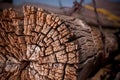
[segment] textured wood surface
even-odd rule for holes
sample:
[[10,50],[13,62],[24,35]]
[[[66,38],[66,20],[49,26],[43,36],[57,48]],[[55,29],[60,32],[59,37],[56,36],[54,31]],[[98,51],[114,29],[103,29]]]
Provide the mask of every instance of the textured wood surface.
[[[0,18],[0,80],[86,80],[90,74],[100,62],[99,61],[103,58],[102,56],[104,52],[103,46],[104,46],[102,42],[99,30],[93,29],[85,24],[84,22],[78,19],[73,18],[69,17],[61,16],[55,15],[57,14],[50,13],[40,8],[36,8],[32,6],[24,6],[22,14],[17,11],[11,8],[7,10],[4,10],[3,13]],[[111,45],[114,46],[113,52],[117,47],[117,45]],[[113,42],[117,42],[114,40],[113,38]]]

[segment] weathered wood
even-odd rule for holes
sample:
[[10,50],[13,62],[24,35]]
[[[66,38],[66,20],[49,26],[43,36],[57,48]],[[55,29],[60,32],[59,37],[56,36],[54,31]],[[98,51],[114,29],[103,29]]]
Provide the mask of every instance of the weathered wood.
[[[108,49],[108,53],[105,53],[104,52],[103,45],[100,33],[98,29],[91,28],[82,21],[78,19],[70,17],[59,15],[59,16],[55,14],[51,13],[48,12],[40,8],[36,8],[32,6],[24,6],[23,11],[24,16],[20,16],[18,12],[13,9],[5,10],[4,9],[3,14],[0,19],[0,79],[3,80],[7,80],[5,79],[12,80],[86,80],[95,68],[105,59],[110,56],[108,54],[118,48],[117,42],[115,37],[112,33],[106,32],[106,45]],[[108,57],[103,57],[104,53],[107,56]],[[109,39],[109,38],[113,40],[109,40]]]

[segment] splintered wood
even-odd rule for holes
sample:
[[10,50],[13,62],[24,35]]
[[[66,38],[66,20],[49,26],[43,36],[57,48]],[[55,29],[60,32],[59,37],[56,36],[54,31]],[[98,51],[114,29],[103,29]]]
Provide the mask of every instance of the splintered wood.
[[19,16],[19,13],[13,9],[4,10],[2,15],[0,19],[0,80],[7,80],[5,79],[12,80],[78,80],[80,79],[80,75],[82,70],[89,60],[94,60],[94,55],[99,51],[97,50],[101,50],[101,47],[95,46],[99,44],[95,43],[94,42],[94,37],[91,32],[92,32],[91,28],[86,25],[82,26],[81,26],[83,24],[85,24],[81,21],[80,25],[75,24],[71,23],[72,22],[67,22],[54,14],[52,14],[40,8],[36,8],[32,6],[24,6],[23,11],[24,16]]

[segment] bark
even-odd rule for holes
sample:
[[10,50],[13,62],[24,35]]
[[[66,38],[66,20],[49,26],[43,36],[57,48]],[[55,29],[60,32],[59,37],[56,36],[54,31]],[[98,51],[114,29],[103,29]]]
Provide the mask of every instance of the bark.
[[102,65],[102,61],[103,61],[109,57],[109,53],[118,49],[118,43],[115,36],[107,30],[105,34],[106,36],[106,45],[108,52],[104,54],[104,45],[99,30],[95,28],[93,28],[85,24],[82,20],[74,18],[56,14],[50,13],[40,8],[36,8],[32,6],[24,6],[23,11],[24,12],[19,12],[11,8],[7,10],[4,10],[3,13],[0,18],[0,80],[54,80],[86,80],[90,75],[97,67],[97,66]]

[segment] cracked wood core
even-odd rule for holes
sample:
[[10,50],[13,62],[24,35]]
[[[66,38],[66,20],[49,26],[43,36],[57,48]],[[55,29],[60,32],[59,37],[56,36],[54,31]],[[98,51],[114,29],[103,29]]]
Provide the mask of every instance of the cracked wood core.
[[97,54],[102,51],[102,46],[103,46],[99,35],[95,34],[95,32],[88,26],[80,20],[78,19],[71,19],[67,20],[67,18],[62,18],[54,14],[52,14],[40,8],[36,8],[32,6],[24,6],[22,14],[11,8],[7,10],[7,9],[3,11],[3,15],[0,18],[0,80],[53,80],[77,80],[82,79],[82,74],[87,74],[82,72],[85,70],[83,69],[87,67],[86,65],[92,61],[94,61],[94,57],[99,55]]

